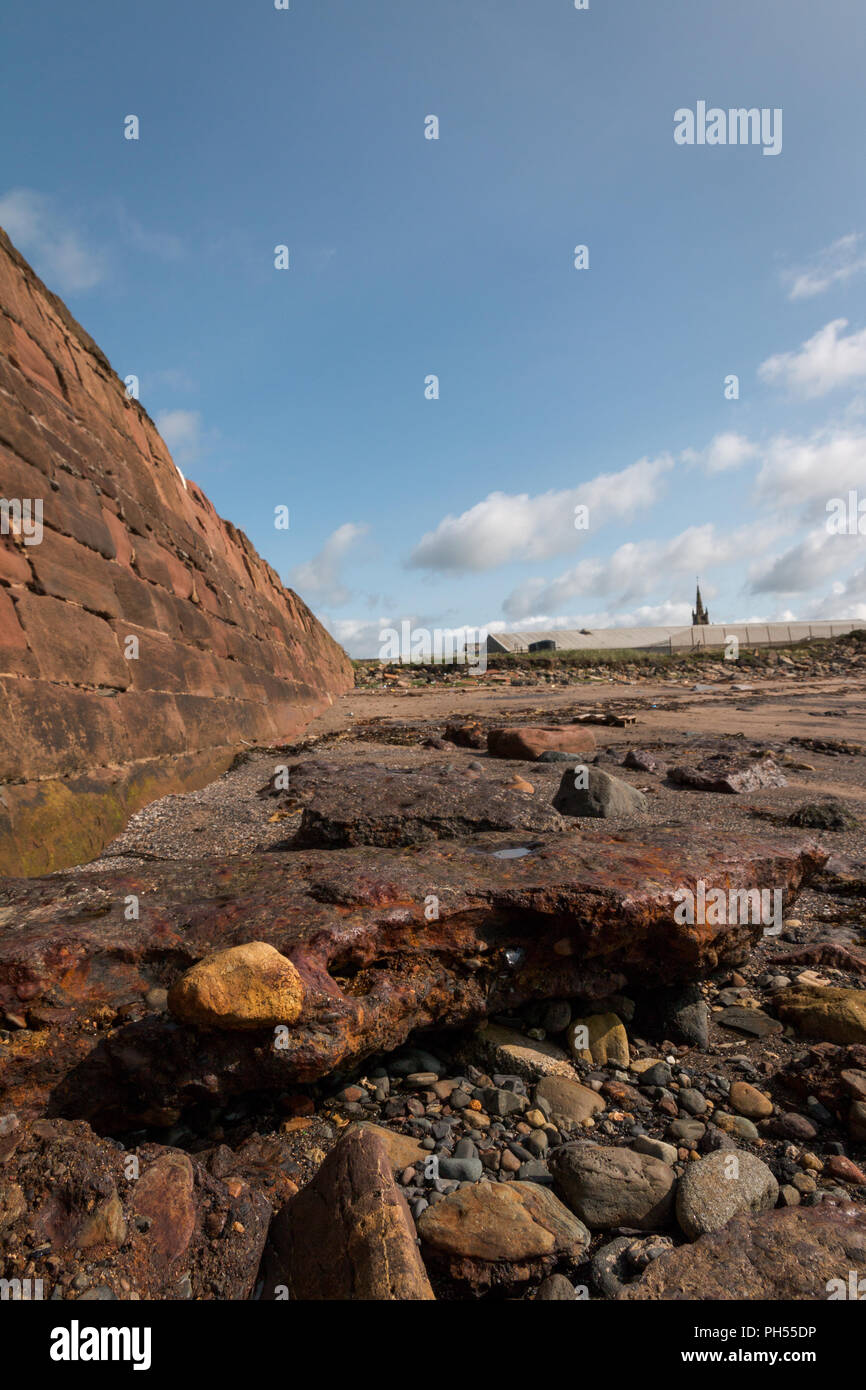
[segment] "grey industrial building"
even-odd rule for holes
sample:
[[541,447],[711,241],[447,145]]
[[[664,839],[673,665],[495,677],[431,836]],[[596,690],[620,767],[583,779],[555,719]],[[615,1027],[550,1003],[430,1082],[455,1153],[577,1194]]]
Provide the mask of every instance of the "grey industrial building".
[[627,649],[655,652],[677,652],[703,646],[722,648],[734,636],[743,647],[785,645],[806,640],[830,638],[866,628],[866,621],[860,620],[832,621],[710,624],[663,627],[622,627],[593,629],[560,629],[488,633],[486,641],[487,653],[526,652],[537,643],[553,643],[551,650],[596,650]]

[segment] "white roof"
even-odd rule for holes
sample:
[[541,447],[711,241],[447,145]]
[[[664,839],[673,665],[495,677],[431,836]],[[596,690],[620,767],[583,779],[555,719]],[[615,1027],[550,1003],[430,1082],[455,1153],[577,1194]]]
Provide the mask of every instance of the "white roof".
[[778,644],[841,635],[866,626],[862,620],[780,623],[749,623],[713,624],[702,626],[600,628],[590,631],[563,629],[490,633],[487,640],[488,651],[522,652],[528,650],[529,644],[541,641],[554,641],[558,650],[660,649],[665,650],[689,648],[697,645],[723,646],[730,637],[735,637],[743,644]]

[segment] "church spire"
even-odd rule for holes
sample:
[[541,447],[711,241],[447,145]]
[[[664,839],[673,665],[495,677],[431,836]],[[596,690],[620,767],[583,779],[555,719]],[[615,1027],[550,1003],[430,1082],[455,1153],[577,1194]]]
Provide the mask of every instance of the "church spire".
[[698,579],[696,590],[696,603],[695,608],[692,612],[692,626],[698,626],[709,625],[710,621],[708,611],[704,608]]

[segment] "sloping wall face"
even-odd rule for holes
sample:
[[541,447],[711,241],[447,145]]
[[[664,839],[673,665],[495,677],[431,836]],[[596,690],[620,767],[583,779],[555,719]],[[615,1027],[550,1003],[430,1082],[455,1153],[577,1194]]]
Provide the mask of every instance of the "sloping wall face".
[[0,229],[0,873],[36,874],[82,862],[96,854],[139,806],[167,792],[196,788],[221,773],[244,744],[290,740],[353,681],[351,665],[340,647],[237,529],[221,519],[197,485],[182,480],[156,428],[61,301],[47,290]]

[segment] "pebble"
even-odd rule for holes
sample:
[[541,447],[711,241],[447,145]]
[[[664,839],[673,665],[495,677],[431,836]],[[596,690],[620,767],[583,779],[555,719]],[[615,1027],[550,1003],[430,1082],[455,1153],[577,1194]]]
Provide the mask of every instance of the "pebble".
[[439,1161],[439,1172],[443,1178],[457,1180],[463,1182],[474,1182],[481,1178],[483,1171],[483,1166],[479,1157],[458,1157],[448,1158],[442,1157]]
[[720,1129],[730,1134],[734,1134],[747,1141],[754,1142],[760,1138],[759,1132],[754,1123],[745,1116],[739,1115],[731,1115],[724,1112],[716,1112],[714,1118],[716,1126]]
[[518,1180],[527,1181],[549,1185],[553,1184],[553,1177],[544,1161],[540,1159],[533,1159],[520,1164],[518,1171]]
[[668,1135],[679,1144],[694,1145],[702,1139],[706,1131],[706,1127],[702,1122],[695,1120],[676,1119],[668,1128]]
[[637,1152],[647,1154],[658,1159],[672,1166],[677,1162],[678,1155],[676,1147],[661,1140],[645,1136],[640,1136],[633,1141],[631,1147]]
[[779,1190],[777,1181],[768,1166],[748,1152],[742,1151],[735,1155],[723,1152],[710,1155],[690,1165],[680,1180],[676,1196],[676,1216],[683,1233],[691,1240],[696,1240],[702,1235],[722,1228],[736,1213],[768,1211],[775,1205]]
[[455,1158],[475,1158],[479,1157],[477,1147],[471,1139],[465,1138],[458,1141],[455,1147],[454,1154]]
[[773,1113],[773,1104],[769,1097],[747,1082],[738,1081],[732,1084],[729,1094],[730,1104],[741,1115],[753,1120],[767,1117]]
[[775,1137],[793,1140],[802,1142],[814,1139],[817,1134],[816,1126],[807,1118],[795,1112],[787,1112],[772,1119],[768,1124],[768,1129]]
[[824,1166],[825,1175],[851,1184],[866,1184],[866,1176],[861,1169],[848,1158],[840,1155],[831,1155]]
[[534,1293],[533,1301],[558,1301],[577,1300],[578,1296],[575,1288],[567,1278],[559,1273],[548,1276],[539,1286]]
[[667,1063],[660,1061],[654,1063],[651,1067],[645,1070],[642,1075],[642,1082],[643,1086],[660,1087],[665,1087],[670,1083],[672,1075],[670,1067]]
[[680,1090],[678,1097],[680,1107],[693,1116],[704,1114],[708,1108],[706,1099],[701,1092],[693,1088],[687,1087]]

